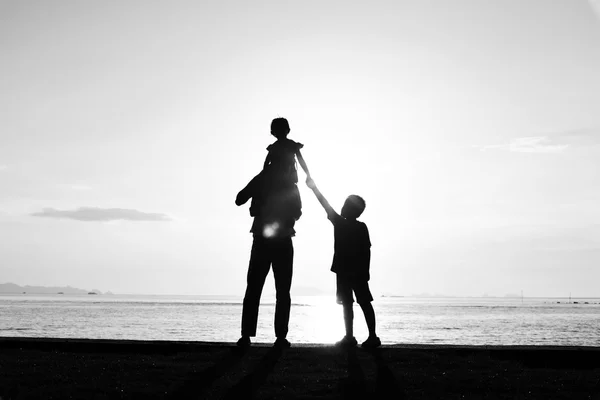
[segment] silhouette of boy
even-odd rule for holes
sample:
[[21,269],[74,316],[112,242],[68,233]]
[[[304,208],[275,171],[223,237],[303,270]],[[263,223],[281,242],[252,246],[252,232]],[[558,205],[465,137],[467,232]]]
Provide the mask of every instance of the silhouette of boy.
[[331,271],[336,273],[336,294],[337,302],[343,305],[343,311],[346,336],[335,345],[352,347],[358,345],[353,333],[353,305],[354,301],[353,292],[364,314],[370,336],[361,345],[365,348],[374,348],[380,346],[381,342],[376,333],[376,322],[374,310],[371,303],[373,301],[368,282],[370,278],[370,250],[371,244],[366,224],[357,220],[364,210],[366,205],[364,199],[356,195],[349,195],[343,206],[340,215],[335,211],[319,190],[311,178],[307,178],[307,184],[312,190],[327,213],[328,218],[334,226],[334,256]]

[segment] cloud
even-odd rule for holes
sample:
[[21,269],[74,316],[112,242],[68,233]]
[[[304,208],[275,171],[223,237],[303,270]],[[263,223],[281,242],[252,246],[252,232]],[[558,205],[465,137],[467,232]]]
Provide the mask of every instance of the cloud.
[[570,145],[566,144],[555,144],[551,139],[546,136],[535,136],[533,137],[524,137],[512,139],[506,144],[482,145],[476,145],[475,147],[483,151],[490,150],[501,150],[513,152],[532,153],[560,153],[567,149]]
[[32,213],[31,216],[65,219],[71,219],[81,221],[114,221],[118,220],[139,221],[168,221],[172,219],[165,214],[159,213],[147,213],[131,209],[109,208],[105,209],[101,208],[87,207],[82,207],[75,210],[59,210],[52,208],[45,208],[40,212]]
[[569,148],[580,147],[586,147],[600,145],[600,129],[597,128],[579,129],[555,132],[544,135],[513,138],[508,143],[481,145],[472,146],[482,151],[491,150],[495,150],[526,153],[561,153]]
[[0,172],[4,171],[8,169],[8,166],[6,165],[1,165],[0,163]]

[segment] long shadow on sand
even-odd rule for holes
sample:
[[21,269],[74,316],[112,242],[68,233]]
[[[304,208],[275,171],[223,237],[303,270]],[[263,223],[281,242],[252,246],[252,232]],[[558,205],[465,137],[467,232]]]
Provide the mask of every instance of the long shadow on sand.
[[406,394],[397,382],[395,377],[381,353],[385,351],[380,348],[376,348],[367,352],[372,355],[376,365],[376,394],[375,398],[382,399],[392,399],[401,400],[406,399]]
[[273,370],[277,362],[283,354],[283,348],[279,346],[273,346],[264,356],[253,371],[247,375],[229,390],[223,398],[226,400],[248,399],[252,398],[260,387],[266,380],[268,376]]
[[[342,399],[365,399],[369,398],[378,399],[389,399],[402,400],[406,398],[405,392],[400,386],[382,354],[385,350],[380,349],[366,350],[359,350],[356,348],[349,348],[344,351],[347,358],[347,369],[348,373],[347,378],[340,380],[339,391]],[[376,366],[376,376],[374,386],[368,382],[361,366],[358,352],[365,352],[371,355]]]
[[347,366],[347,372],[348,374],[346,378],[340,380],[339,385],[340,393],[343,399],[363,399],[368,398],[367,381],[366,383],[365,375],[360,365],[356,347],[349,347],[351,348],[342,349],[346,356]]
[[246,352],[245,350],[235,347],[231,349],[228,355],[215,364],[198,373],[191,373],[188,377],[172,394],[171,398],[176,399],[183,399],[200,398],[200,395],[218,379],[242,360]]

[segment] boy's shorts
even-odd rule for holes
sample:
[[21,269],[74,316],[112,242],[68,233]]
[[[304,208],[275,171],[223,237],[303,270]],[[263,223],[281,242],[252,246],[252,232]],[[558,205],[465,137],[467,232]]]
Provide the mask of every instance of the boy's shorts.
[[366,280],[359,279],[343,276],[336,274],[336,282],[337,286],[336,293],[336,299],[338,304],[350,304],[354,302],[353,293],[354,292],[357,304],[362,304],[372,302],[373,298],[369,288],[368,281]]

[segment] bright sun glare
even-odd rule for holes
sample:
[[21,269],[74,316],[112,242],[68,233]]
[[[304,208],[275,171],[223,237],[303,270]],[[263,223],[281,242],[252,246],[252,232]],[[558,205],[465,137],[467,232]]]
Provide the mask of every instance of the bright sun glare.
[[344,334],[341,306],[337,305],[330,297],[320,297],[315,297],[314,307],[310,307],[311,311],[310,320],[311,323],[305,329],[307,336],[319,343],[334,343],[339,340]]
[[279,224],[275,221],[274,223],[266,225],[263,230],[263,235],[265,238],[269,238],[275,236],[279,228]]
[[[342,306],[336,304],[334,296],[316,296],[303,300],[309,303],[312,307],[306,307],[306,311],[310,313],[304,316],[308,319],[305,321],[299,315],[297,316],[302,322],[302,330],[306,336],[311,342],[318,343],[331,344],[340,340],[345,335],[344,328]],[[354,307],[354,335],[358,338],[366,337],[368,332],[360,308],[355,302]]]

